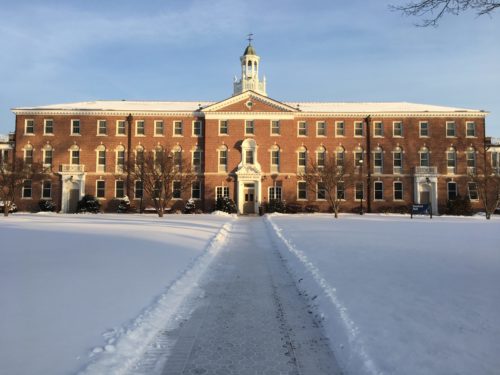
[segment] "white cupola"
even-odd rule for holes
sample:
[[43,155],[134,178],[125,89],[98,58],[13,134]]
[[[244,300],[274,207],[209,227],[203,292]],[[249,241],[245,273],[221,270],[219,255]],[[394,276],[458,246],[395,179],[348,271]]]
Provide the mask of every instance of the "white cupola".
[[267,96],[266,89],[266,80],[265,76],[261,82],[259,79],[259,75],[258,70],[260,62],[260,57],[256,53],[254,48],[251,43],[251,33],[249,36],[249,43],[244,52],[243,56],[240,57],[241,65],[241,78],[238,80],[235,76],[234,85],[234,89],[233,96],[248,90],[251,90],[263,95]]

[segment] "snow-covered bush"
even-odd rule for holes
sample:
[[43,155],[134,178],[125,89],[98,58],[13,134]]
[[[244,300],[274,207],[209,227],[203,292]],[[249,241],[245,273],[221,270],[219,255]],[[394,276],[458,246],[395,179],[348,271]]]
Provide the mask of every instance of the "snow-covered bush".
[[184,213],[187,214],[191,214],[195,213],[196,207],[196,206],[195,202],[193,198],[189,198],[184,207]]
[[56,204],[51,200],[47,200],[41,199],[38,204],[40,209],[40,211],[47,212],[52,212],[56,210]]
[[87,212],[96,213],[100,212],[100,207],[101,207],[100,203],[97,198],[96,198],[92,195],[86,195],[78,202],[77,209],[77,213],[83,213]]
[[236,205],[234,201],[228,197],[219,197],[216,202],[216,209],[217,211],[221,211],[232,214],[233,213],[237,213],[237,209]]

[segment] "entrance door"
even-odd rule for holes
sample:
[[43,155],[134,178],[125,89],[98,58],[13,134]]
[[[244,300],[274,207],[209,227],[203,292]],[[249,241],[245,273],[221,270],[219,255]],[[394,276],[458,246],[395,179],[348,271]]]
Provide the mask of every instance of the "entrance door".
[[421,191],[420,194],[420,204],[429,204],[430,202],[430,192],[428,191]]
[[71,189],[70,192],[69,199],[68,212],[71,213],[75,213],[77,209],[77,205],[79,200],[80,192],[80,190],[78,189]]
[[244,192],[243,190],[244,196],[243,213],[246,214],[250,214],[255,213],[255,188],[254,184],[245,184],[244,187]]

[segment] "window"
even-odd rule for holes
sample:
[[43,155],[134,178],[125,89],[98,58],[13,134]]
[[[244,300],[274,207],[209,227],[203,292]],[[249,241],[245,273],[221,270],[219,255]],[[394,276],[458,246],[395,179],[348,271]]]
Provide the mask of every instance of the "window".
[[219,135],[227,135],[228,133],[228,121],[226,120],[221,120],[219,123]]
[[97,154],[97,171],[100,172],[105,172],[106,158],[106,151],[103,147],[102,149],[98,149]]
[[27,164],[33,164],[33,148],[31,145],[27,145],[24,151],[24,162]]
[[400,121],[395,121],[397,122],[393,122],[393,137],[402,137],[403,135],[403,123]]
[[374,184],[374,199],[377,200],[382,200],[384,199],[383,188],[383,182],[381,181],[375,181]]
[[202,151],[200,150],[195,150],[193,153],[192,160],[192,164],[196,172],[201,172],[201,159],[202,159],[201,155]]
[[125,135],[126,133],[126,121],[122,120],[118,120],[116,123],[116,134],[119,135]]
[[466,122],[466,136],[469,137],[474,137],[476,136],[476,132],[475,123],[473,122]]
[[343,182],[338,182],[336,187],[337,199],[340,200],[345,200],[345,187]]
[[280,152],[279,148],[275,147],[277,148],[271,150],[271,172],[279,172],[280,162]]
[[456,137],[456,126],[455,122],[449,121],[451,122],[446,122],[446,137]]
[[374,136],[375,137],[383,137],[383,123],[380,121],[376,121],[378,122],[373,122]]
[[50,180],[44,180],[42,183],[42,199],[51,199],[51,190],[52,184]]
[[345,155],[345,151],[343,147],[338,147],[336,150],[336,165],[339,166],[344,166]]
[[172,198],[175,199],[181,199],[181,182],[179,181],[173,181],[173,187],[172,185],[173,191]]
[[469,182],[468,184],[468,188],[469,198],[471,201],[478,200],[479,198],[477,186],[478,185],[474,182]]
[[304,168],[306,167],[307,159],[307,151],[305,150],[300,150],[298,153],[298,167],[301,168],[301,167]]
[[125,163],[125,150],[122,145],[122,147],[118,148],[116,152],[116,171],[117,173],[121,173],[124,171]]
[[398,174],[402,173],[402,169],[403,165],[402,166],[403,156],[402,151],[399,147],[395,149],[393,153],[393,173],[397,173]]
[[30,179],[28,179],[23,181],[22,198],[32,198],[32,180]]
[[216,199],[223,198],[229,198],[229,187],[225,186],[217,186],[216,189]]
[[319,136],[326,136],[326,123],[323,121],[321,121],[316,123],[316,135]]
[[26,119],[28,120],[25,120],[25,134],[30,135],[30,134],[34,134],[35,125],[34,120],[30,119]]
[[429,135],[429,123],[427,122],[420,122],[419,125],[420,137],[428,137]]
[[307,123],[303,121],[299,121],[301,122],[298,122],[298,135],[301,136],[307,136]]
[[80,151],[79,149],[77,150],[71,150],[71,164],[74,165],[79,165],[80,163]]
[[317,149],[316,156],[316,162],[318,167],[324,167],[325,165],[326,155],[326,151],[324,147],[321,147]]
[[249,120],[245,121],[245,134],[248,135],[253,135],[254,133],[254,121],[252,120]]
[[424,147],[419,152],[420,166],[423,167],[429,167],[430,165],[430,153],[428,149]]
[[194,136],[198,136],[198,137],[202,136],[202,122],[200,121],[195,121],[193,122],[192,135]]
[[174,125],[173,129],[174,133],[174,136],[182,136],[183,134],[183,125],[182,121],[174,121]]
[[300,181],[299,180],[297,189],[298,189],[297,199],[300,200],[306,200],[307,198],[307,187],[306,182],[302,181]]
[[276,200],[281,201],[282,199],[282,187],[280,186],[271,186],[273,187],[269,187],[269,200]]
[[254,162],[254,155],[253,150],[246,150],[245,153],[245,163],[248,164],[253,164]]
[[122,180],[116,180],[115,183],[115,197],[118,198],[123,198],[125,195],[125,182]]
[[106,120],[98,120],[97,125],[98,126],[97,133],[99,135],[107,135],[107,124]]
[[51,119],[45,119],[44,122],[44,134],[47,135],[53,135],[53,120]]
[[196,199],[201,199],[201,186],[200,181],[193,181],[191,187],[191,198]]
[[271,122],[271,134],[274,135],[280,135],[280,121],[274,120],[272,121]]
[[326,198],[326,193],[325,186],[324,182],[318,182],[316,191],[317,193],[316,199],[319,200],[325,200]]
[[456,152],[454,148],[449,148],[447,152],[446,151],[447,167],[447,172],[452,174],[456,172]]
[[[152,193],[152,197],[153,199],[157,199],[159,198],[162,191],[162,188],[163,186],[161,182],[162,181],[156,180],[154,184],[154,188]],[[175,181],[174,184],[175,186]],[[174,189],[174,186],[173,187]],[[173,191],[174,193],[174,190]]]
[[96,182],[96,197],[99,198],[105,198],[105,181],[103,180],[99,180],[97,181]]
[[381,148],[379,147],[377,147],[373,155],[374,171],[374,173],[382,173],[383,165],[383,153]]
[[134,184],[134,197],[135,199],[139,199],[143,198],[144,194],[143,185],[143,181],[139,180],[136,180]]
[[136,165],[142,165],[144,162],[144,149],[142,146],[138,146],[136,149],[135,162]]
[[181,169],[182,165],[182,150],[180,147],[176,147],[173,151],[173,157],[174,165],[177,169]]
[[363,151],[362,149],[358,147],[355,151],[354,154],[354,166],[357,167],[361,165],[362,165],[363,155]]
[[474,149],[473,148],[469,148],[466,153],[466,158],[467,172],[470,173],[475,173],[476,161],[476,154]]
[[338,121],[335,123],[336,129],[336,136],[340,136],[341,137],[345,136],[345,125],[343,121]]
[[363,182],[356,182],[355,187],[355,198],[356,200],[360,200],[364,199],[364,186]]
[[395,181],[393,185],[394,192],[393,197],[394,200],[403,200],[403,183],[399,181]]
[[44,166],[51,166],[53,161],[53,152],[52,148],[45,148],[43,151],[43,162]]
[[448,200],[454,200],[457,198],[458,194],[457,186],[456,182],[452,181],[451,181],[447,183],[447,190]]
[[80,135],[80,120],[71,120],[71,134],[74,135]]
[[219,172],[225,172],[227,171],[228,159],[228,153],[227,148],[225,148],[219,150],[219,169],[218,167]]
[[357,137],[361,137],[364,135],[363,130],[363,122],[357,121],[355,122],[354,123],[354,136]]
[[135,126],[135,130],[136,130],[135,134],[139,136],[145,135],[145,121],[143,120],[137,120]]
[[164,122],[160,120],[158,120],[154,122],[155,128],[155,134],[156,136],[160,136],[164,135]]

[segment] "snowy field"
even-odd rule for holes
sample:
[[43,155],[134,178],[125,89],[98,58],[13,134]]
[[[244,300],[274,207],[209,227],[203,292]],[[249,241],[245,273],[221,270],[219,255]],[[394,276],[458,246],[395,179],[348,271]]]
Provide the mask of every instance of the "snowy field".
[[270,215],[268,224],[278,235],[277,242],[299,285],[307,294],[319,318],[324,320],[325,328],[341,365],[351,374],[500,374],[500,218],[496,217],[488,222],[484,218],[442,217],[409,219],[409,217],[366,215],[344,215],[337,221],[329,215]]
[[122,356],[114,357],[115,361],[125,362],[139,349],[146,336],[156,333],[155,325],[168,323],[169,314],[196,282],[196,275],[188,275],[192,269],[201,274],[219,240],[224,240],[221,235],[233,219],[227,216],[205,215],[170,215],[160,220],[157,216],[140,215],[98,215],[16,214],[7,218],[0,217],[0,373],[13,375],[44,374],[73,374],[84,368],[89,360],[103,352],[115,352],[115,340],[130,348],[120,348]]

